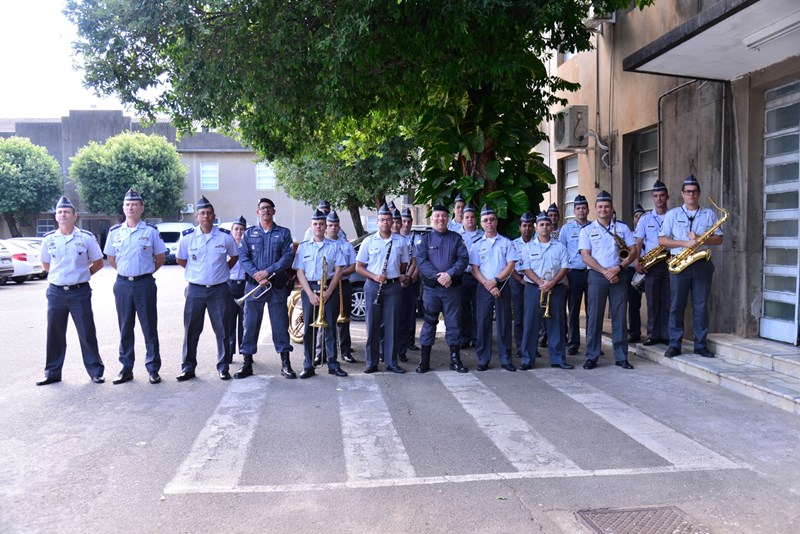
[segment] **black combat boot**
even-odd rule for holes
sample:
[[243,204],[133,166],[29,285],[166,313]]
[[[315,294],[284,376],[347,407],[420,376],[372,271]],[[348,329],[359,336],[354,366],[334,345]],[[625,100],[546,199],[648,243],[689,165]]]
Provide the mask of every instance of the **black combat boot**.
[[288,379],[295,379],[297,374],[292,370],[290,362],[290,357],[288,352],[282,352],[281,355],[282,368],[281,371],[282,376]]
[[243,354],[243,364],[239,370],[234,374],[234,379],[241,379],[246,378],[253,375],[253,369],[252,367],[253,363],[253,359],[252,355],[247,354]]
[[462,363],[460,359],[460,350],[458,346],[450,346],[450,369],[456,371],[460,373],[465,373],[469,371]]
[[421,374],[426,372],[430,370],[430,360],[431,350],[432,346],[428,345],[428,346],[423,345],[421,351],[421,358],[420,363],[416,369],[416,372]]

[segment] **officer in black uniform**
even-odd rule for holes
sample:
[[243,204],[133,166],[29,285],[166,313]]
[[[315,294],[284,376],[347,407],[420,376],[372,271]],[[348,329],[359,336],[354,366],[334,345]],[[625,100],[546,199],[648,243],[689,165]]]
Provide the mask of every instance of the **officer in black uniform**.
[[468,252],[460,235],[448,229],[448,211],[443,205],[434,205],[432,217],[433,230],[423,236],[416,250],[416,255],[421,277],[425,287],[423,298],[425,311],[424,322],[420,335],[420,342],[422,346],[421,361],[416,371],[425,374],[430,368],[430,356],[435,337],[439,314],[443,312],[446,329],[446,340],[450,350],[450,368],[464,374],[468,370],[461,361],[459,344],[460,292],[461,278],[469,262]]
[[275,212],[274,202],[268,198],[260,198],[256,213],[259,219],[257,224],[246,229],[239,250],[242,265],[246,272],[246,294],[258,285],[265,287],[271,283],[271,289],[258,299],[250,298],[245,302],[244,334],[240,350],[245,362],[233,378],[245,378],[253,374],[253,356],[257,351],[257,345],[263,317],[265,302],[268,307],[272,338],[275,349],[281,356],[282,367],[281,374],[289,380],[297,377],[292,369],[289,354],[292,350],[288,330],[288,306],[287,269],[291,266],[294,247],[290,230],[276,224],[273,219]]
[[123,367],[113,384],[120,384],[133,380],[134,352],[134,327],[137,314],[145,341],[146,353],[145,366],[149,374],[150,384],[158,384],[161,380],[159,373],[161,362],[157,324],[157,289],[153,273],[164,264],[167,248],[155,226],[143,221],[144,203],[139,193],[129,189],[125,195],[123,202],[125,221],[110,228],[104,251],[111,266],[117,270],[117,279],[114,285],[114,293],[120,331],[119,360]]

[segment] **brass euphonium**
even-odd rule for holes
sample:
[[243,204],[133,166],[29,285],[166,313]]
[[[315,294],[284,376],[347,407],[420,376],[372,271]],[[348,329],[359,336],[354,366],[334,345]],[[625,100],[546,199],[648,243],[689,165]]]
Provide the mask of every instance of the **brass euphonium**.
[[329,326],[325,319],[325,314],[324,309],[325,305],[324,300],[324,295],[326,288],[327,266],[327,260],[323,255],[322,264],[322,271],[319,286],[319,307],[316,320],[309,325],[315,328],[326,328]]
[[[551,318],[550,311],[550,301],[551,293],[549,290],[546,294],[540,290],[540,305],[544,310],[543,318],[547,319]],[[541,278],[545,281],[549,281],[548,275],[552,276],[552,272],[547,270]]]

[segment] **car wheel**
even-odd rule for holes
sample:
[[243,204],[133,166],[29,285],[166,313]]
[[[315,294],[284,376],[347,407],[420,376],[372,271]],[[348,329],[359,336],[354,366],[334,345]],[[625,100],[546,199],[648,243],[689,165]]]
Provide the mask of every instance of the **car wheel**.
[[26,282],[27,281],[29,277],[27,276],[20,276],[18,277],[13,277],[12,280],[17,284],[22,284]]
[[365,312],[366,308],[365,295],[363,285],[353,286],[351,301],[352,306],[351,311],[351,321],[361,322],[365,321]]
[[5,285],[7,283],[8,279],[8,277],[0,277],[0,286]]

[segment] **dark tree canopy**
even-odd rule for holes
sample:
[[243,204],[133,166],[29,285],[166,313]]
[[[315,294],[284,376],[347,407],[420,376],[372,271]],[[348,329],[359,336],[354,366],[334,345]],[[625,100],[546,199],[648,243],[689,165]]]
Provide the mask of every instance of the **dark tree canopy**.
[[90,213],[121,214],[124,196],[129,187],[139,192],[144,199],[146,214],[150,216],[174,216],[183,205],[183,193],[188,172],[174,146],[161,136],[138,133],[123,133],[108,139],[103,143],[92,142],[84,147],[73,157],[69,176],[77,184],[79,193]]
[[[536,129],[556,103],[555,91],[576,87],[546,73],[544,61],[553,49],[587,50],[591,42],[582,22],[591,7],[602,13],[629,6],[628,0],[355,0],[348,2],[326,2],[318,0],[212,0],[201,2],[186,0],[68,0],[66,12],[78,27],[77,51],[82,54],[87,83],[104,93],[112,93],[146,113],[169,112],[179,126],[187,127],[193,119],[221,129],[235,124],[243,139],[269,159],[300,156],[311,146],[328,147],[357,135],[367,140],[362,149],[376,148],[386,138],[406,131],[421,149],[424,169],[420,200],[450,200],[457,188],[477,202],[491,202],[501,217],[516,215],[538,200],[553,175],[533,148],[545,136]],[[643,6],[653,0],[637,0]]]
[[53,208],[62,190],[62,177],[59,164],[43,147],[32,144],[29,139],[18,137],[0,138],[0,210],[12,236],[17,238],[21,235],[17,226],[17,218],[28,217]]

